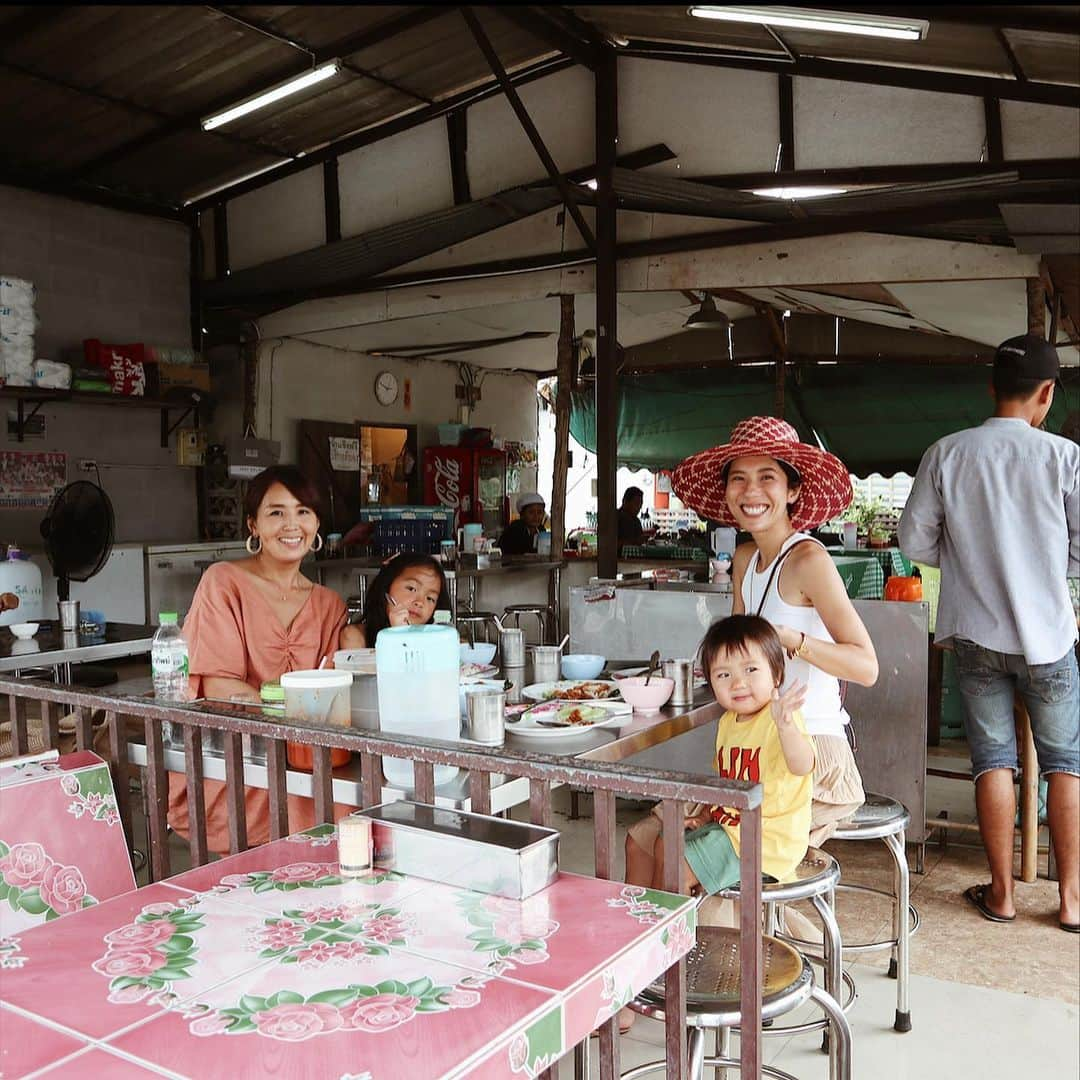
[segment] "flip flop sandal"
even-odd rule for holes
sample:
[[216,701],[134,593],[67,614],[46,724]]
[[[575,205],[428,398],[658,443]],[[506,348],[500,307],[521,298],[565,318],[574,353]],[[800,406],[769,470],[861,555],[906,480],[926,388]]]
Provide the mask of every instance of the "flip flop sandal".
[[1059,921],[1059,927],[1063,930],[1070,933],[1080,934],[1080,923],[1067,923]]
[[990,909],[986,901],[986,896],[989,886],[981,884],[969,887],[963,894],[964,898],[976,908],[987,920],[998,923],[1009,923],[1015,921],[1016,915],[1005,916]]

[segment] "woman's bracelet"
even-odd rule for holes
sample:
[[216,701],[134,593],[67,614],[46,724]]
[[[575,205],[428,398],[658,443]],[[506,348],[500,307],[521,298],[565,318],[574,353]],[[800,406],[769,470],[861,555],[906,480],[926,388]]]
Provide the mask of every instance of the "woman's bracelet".
[[805,632],[800,631],[801,637],[800,643],[797,649],[789,652],[789,658],[793,659],[798,658],[805,659],[807,654],[807,647],[808,639]]

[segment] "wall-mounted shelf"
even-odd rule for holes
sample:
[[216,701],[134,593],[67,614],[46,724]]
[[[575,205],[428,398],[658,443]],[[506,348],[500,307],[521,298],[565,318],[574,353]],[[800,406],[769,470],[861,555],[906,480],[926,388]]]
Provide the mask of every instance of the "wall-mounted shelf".
[[[169,437],[187,417],[193,416],[196,426],[199,422],[199,401],[166,401],[142,397],[64,390],[51,390],[32,387],[16,387],[0,386],[0,399],[15,400],[17,407],[17,440],[23,443],[26,423],[35,416],[43,405],[60,403],[160,410],[161,447],[166,450],[169,446]],[[180,414],[176,421],[170,423],[173,412]],[[200,392],[192,390],[193,395]]]

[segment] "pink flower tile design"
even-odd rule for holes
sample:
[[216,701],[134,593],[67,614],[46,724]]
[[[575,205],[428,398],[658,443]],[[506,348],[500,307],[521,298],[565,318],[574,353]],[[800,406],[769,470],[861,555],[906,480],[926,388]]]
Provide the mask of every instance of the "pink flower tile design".
[[2,991],[4,1001],[87,1037],[99,1039],[204,992],[245,970],[264,964],[258,935],[265,920],[256,912],[158,884],[85,910],[79,919],[61,919],[22,934],[19,943],[24,965],[5,975]]
[[212,990],[208,995],[111,1038],[109,1045],[142,1060],[168,1067],[173,1062],[184,1062],[184,1072],[196,1077],[224,1073],[309,1075],[316,1054],[321,1076],[370,1075],[370,1080],[400,1080],[404,1077],[453,1075],[461,1063],[476,1059],[558,1006],[553,994],[501,980],[490,979],[468,970],[394,949],[390,955],[374,957],[360,969],[285,967],[270,962]]
[[89,1045],[81,1039],[43,1024],[10,1009],[0,1006],[0,1076],[7,1078],[24,1076],[57,1060],[66,1057]]
[[694,908],[694,901],[684,897],[648,890],[631,898],[623,897],[624,884],[562,873],[550,887],[521,902],[433,883],[399,902],[402,912],[413,917],[418,930],[405,944],[410,951],[431,954],[487,973],[562,992],[597,974],[627,950],[634,950],[660,938],[668,924]]

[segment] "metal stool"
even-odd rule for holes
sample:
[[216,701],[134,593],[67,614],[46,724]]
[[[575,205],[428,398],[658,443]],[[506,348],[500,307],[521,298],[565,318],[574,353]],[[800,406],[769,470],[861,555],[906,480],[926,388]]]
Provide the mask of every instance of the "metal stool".
[[[696,944],[687,957],[687,1008],[689,1077],[693,1080],[700,1080],[705,1067],[716,1069],[739,1068],[739,1061],[730,1056],[731,1030],[740,1023],[740,981],[739,931],[730,928],[698,927]],[[851,1080],[851,1027],[835,999],[815,985],[811,963],[793,947],[775,937],[763,937],[762,1021],[785,1015],[812,999],[827,1013],[833,1037],[830,1041],[830,1075],[838,1080]],[[656,1019],[664,1020],[664,995],[662,978],[648,987],[629,1004],[634,1012]],[[665,1060],[640,1065],[623,1074],[621,1080],[633,1080],[666,1067]],[[714,1058],[705,1058],[705,1030],[720,1029],[720,1053]],[[762,1074],[784,1080],[796,1080],[790,1074],[772,1066],[763,1066]]]
[[456,622],[459,633],[463,639],[467,638],[469,646],[473,646],[482,631],[484,643],[499,642],[499,627],[494,613],[486,611],[476,611],[467,613],[459,613]]
[[547,627],[553,620],[553,614],[548,604],[533,603],[535,604],[516,604],[507,606],[504,610],[503,619],[504,625],[509,625],[512,618],[514,626],[520,628],[520,619],[522,615],[533,616],[537,621],[539,637],[537,643],[543,644],[548,642]]
[[852,818],[839,824],[832,839],[847,841],[882,840],[892,855],[894,862],[893,890],[887,891],[862,885],[840,884],[836,889],[875,893],[890,898],[893,910],[893,938],[877,941],[843,945],[843,953],[853,955],[889,949],[892,954],[888,975],[897,979],[897,1002],[894,1029],[899,1032],[911,1031],[909,999],[909,953],[910,937],[917,931],[920,921],[919,913],[910,903],[909,871],[905,852],[905,830],[910,821],[910,814],[900,803],[886,796],[867,793],[866,800]]
[[[823,965],[825,991],[840,1003],[842,985],[847,987],[847,997],[840,1006],[846,1014],[856,997],[854,981],[848,973],[843,971],[841,934],[835,917],[835,893],[840,877],[840,867],[836,860],[826,852],[809,847],[792,880],[784,883],[762,883],[762,895],[766,917],[765,932],[783,940],[796,941],[776,929],[776,904],[810,899],[821,920],[824,931],[821,961]],[[793,1025],[768,1027],[761,1033],[766,1036],[802,1034],[829,1028],[827,1016]],[[720,898],[738,900],[740,893],[738,885],[715,893]],[[828,1051],[829,1041],[827,1031],[821,1048]],[[812,961],[819,958],[807,956]]]

